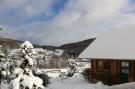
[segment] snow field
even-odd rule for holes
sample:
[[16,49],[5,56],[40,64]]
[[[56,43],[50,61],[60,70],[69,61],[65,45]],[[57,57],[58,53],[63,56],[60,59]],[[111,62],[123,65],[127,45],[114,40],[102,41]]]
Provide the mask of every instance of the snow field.
[[102,89],[106,87],[106,86],[99,82],[100,83],[95,84],[91,84],[82,77],[82,75],[81,75],[78,73],[76,74],[72,77],[66,79],[60,80],[57,79],[59,78],[52,78],[51,80],[51,84],[45,89]]

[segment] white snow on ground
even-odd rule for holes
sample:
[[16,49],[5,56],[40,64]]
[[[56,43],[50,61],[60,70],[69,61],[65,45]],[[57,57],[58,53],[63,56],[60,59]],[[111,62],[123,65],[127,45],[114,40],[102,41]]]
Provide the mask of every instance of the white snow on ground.
[[[51,78],[51,84],[47,85],[49,86],[44,88],[47,89],[135,89],[135,82],[123,84],[119,85],[111,86],[110,87],[106,86],[99,82],[100,83],[95,84],[91,84],[84,79],[83,78],[80,74],[78,77],[78,74],[74,76],[66,79],[61,80],[61,79],[57,77],[58,78]],[[0,89],[12,89],[10,88],[9,88],[8,84],[2,84]]]
[[2,84],[0,88],[1,89],[9,89],[9,85],[7,84]]
[[47,73],[47,75],[51,78],[55,78],[59,77],[60,73]]
[[58,78],[52,78],[51,80],[51,84],[45,89],[104,89],[102,88],[107,87],[101,83],[93,84],[91,84],[82,77],[82,75],[78,74],[77,74],[72,77],[65,79],[62,80]]
[[[49,74],[51,78],[51,84],[47,85],[49,86],[44,88],[47,89],[135,89],[135,82],[131,83],[122,84],[108,87],[109,86],[104,85],[100,82],[96,84],[91,84],[82,77],[82,75],[81,75],[78,73],[77,73],[72,77],[65,79],[60,78],[58,73],[49,73]],[[0,89],[11,89],[8,84],[2,84]]]
[[117,85],[111,86],[109,87],[104,89],[135,89],[135,82],[130,82],[132,83],[128,83]]
[[[93,84],[91,84],[82,77],[82,75],[78,74],[76,74],[72,77],[65,79],[61,80],[63,79],[54,76],[55,74],[54,72],[54,75],[50,75],[52,74],[49,75],[56,77],[55,78],[51,78],[51,84],[47,85],[49,86],[44,89],[103,89],[105,87],[107,87],[101,83]],[[2,84],[1,89],[9,89],[7,85],[6,84]]]

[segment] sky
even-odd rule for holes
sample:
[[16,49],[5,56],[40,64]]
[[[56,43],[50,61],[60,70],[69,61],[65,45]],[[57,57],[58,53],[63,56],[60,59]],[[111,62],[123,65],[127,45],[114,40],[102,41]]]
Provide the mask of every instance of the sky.
[[129,25],[134,25],[135,23],[135,0],[0,0],[0,25],[3,29],[0,33],[1,36],[18,40],[24,40],[22,41],[28,40],[35,44],[44,45],[59,46],[63,44],[68,43],[75,42],[95,37],[100,33],[111,30],[117,28]]

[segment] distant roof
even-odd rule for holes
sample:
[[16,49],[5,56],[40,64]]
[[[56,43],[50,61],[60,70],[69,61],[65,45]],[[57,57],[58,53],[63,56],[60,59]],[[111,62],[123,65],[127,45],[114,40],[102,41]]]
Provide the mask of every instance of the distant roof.
[[99,35],[96,40],[83,51],[79,56],[79,58],[89,58],[93,59],[91,58],[98,59],[120,59],[135,60],[135,25],[133,26],[131,26],[123,28],[115,29],[108,32],[106,32],[102,34]]

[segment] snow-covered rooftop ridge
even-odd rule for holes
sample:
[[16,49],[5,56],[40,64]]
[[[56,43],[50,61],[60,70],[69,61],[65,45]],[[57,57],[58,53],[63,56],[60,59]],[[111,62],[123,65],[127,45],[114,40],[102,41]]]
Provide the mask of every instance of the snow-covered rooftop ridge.
[[87,58],[104,59],[128,59],[135,60],[135,25],[131,26],[130,26],[123,28],[115,29],[108,32],[106,32],[102,34],[98,35],[97,39],[90,45],[80,54],[79,58]]

